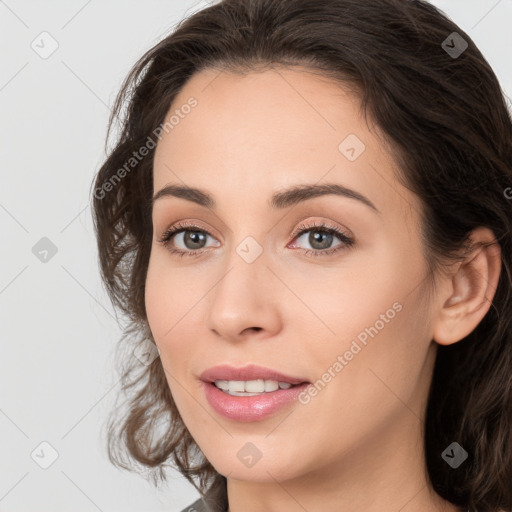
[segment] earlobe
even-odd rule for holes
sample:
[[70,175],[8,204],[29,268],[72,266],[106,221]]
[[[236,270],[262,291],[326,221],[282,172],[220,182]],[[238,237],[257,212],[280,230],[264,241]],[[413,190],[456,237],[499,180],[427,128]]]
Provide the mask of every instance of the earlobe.
[[[465,260],[457,264],[453,273],[445,278],[450,281],[445,288],[449,291],[444,297],[440,297],[440,306],[434,326],[433,340],[442,345],[449,345],[461,340],[474,330],[489,310],[497,287],[501,270],[501,249],[492,232],[487,228],[480,227],[474,230],[470,236],[473,248],[467,254]],[[482,243],[493,243],[489,246],[481,246]]]

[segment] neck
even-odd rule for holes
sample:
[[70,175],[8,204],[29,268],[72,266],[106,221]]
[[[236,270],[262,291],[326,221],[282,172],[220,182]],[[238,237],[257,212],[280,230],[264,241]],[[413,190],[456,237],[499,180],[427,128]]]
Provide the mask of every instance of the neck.
[[[227,478],[228,512],[278,512],[284,510],[288,512],[327,512],[331,511],[356,512],[381,512],[385,510],[396,510],[402,512],[466,512],[458,507],[444,500],[431,488],[425,466],[421,420],[405,406],[399,422],[395,419],[378,435],[373,434],[341,457],[342,461],[328,467],[319,465],[318,469],[287,478],[267,472],[269,478],[264,481],[243,481]],[[287,468],[290,475],[293,468]],[[297,467],[301,466],[298,459]]]

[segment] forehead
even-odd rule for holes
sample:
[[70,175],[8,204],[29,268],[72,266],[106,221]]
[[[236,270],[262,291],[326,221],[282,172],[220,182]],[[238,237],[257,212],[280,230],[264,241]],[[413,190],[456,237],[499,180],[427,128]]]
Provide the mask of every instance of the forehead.
[[[184,142],[193,142],[204,151],[214,149],[238,156],[249,155],[257,152],[256,145],[272,156],[283,154],[312,151],[322,146],[331,145],[336,149],[347,128],[368,139],[369,135],[360,114],[358,98],[342,88],[340,84],[301,68],[277,68],[269,70],[239,74],[211,69],[206,69],[192,76],[176,97],[168,112],[167,118],[181,110],[191,111],[187,114],[182,114],[179,121],[164,137],[160,146],[179,151]],[[191,110],[186,105],[193,98],[197,105]]]
[[[237,191],[237,197],[248,200],[264,189],[266,199],[274,190],[298,183],[326,181],[337,181],[353,188],[365,190],[369,196],[373,194],[379,210],[388,201],[396,201],[395,192],[383,189],[383,181],[394,181],[392,156],[374,127],[368,127],[361,111],[358,97],[334,81],[303,68],[296,67],[271,69],[242,75],[214,69],[207,69],[193,75],[175,98],[166,117],[173,115],[178,122],[164,135],[157,146],[154,168],[154,191],[158,190],[170,182],[182,182],[188,185],[209,189],[213,195],[221,197],[223,193]],[[355,159],[346,154],[347,145],[354,146],[357,152]],[[195,103],[194,108],[183,108],[190,103],[192,98]]]

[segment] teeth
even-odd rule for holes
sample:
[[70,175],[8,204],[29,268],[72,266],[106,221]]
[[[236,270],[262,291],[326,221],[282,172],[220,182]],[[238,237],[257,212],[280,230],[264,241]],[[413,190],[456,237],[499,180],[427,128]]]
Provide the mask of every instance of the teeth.
[[217,380],[216,379],[215,384],[219,389],[227,391],[228,389],[229,391],[229,382],[225,380]]
[[245,385],[244,381],[229,381],[229,391],[230,393],[237,392],[244,392],[245,390]]
[[240,390],[242,391],[257,393],[261,393],[265,391],[266,391],[265,381],[263,379],[260,379],[256,380],[247,381],[244,383],[245,387],[245,389]]
[[289,389],[293,385],[286,382],[279,382],[274,380],[270,380],[256,379],[258,380],[242,381],[238,381],[216,380],[214,383],[216,387],[231,395],[238,396],[253,396],[282,389]]
[[279,388],[279,384],[277,381],[267,380],[264,385],[265,385],[265,392],[269,392],[278,390]]

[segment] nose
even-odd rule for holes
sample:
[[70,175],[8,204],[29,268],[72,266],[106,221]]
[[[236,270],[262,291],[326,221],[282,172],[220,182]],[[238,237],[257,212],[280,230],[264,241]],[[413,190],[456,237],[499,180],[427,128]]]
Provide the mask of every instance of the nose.
[[233,256],[229,260],[227,268],[207,296],[207,305],[208,309],[206,322],[207,328],[214,332],[217,336],[228,341],[238,341],[257,335],[259,339],[274,336],[281,328],[281,309],[279,305],[284,298],[279,287],[280,282],[269,269],[266,264],[266,260],[262,255],[255,261],[247,263],[233,250]]

